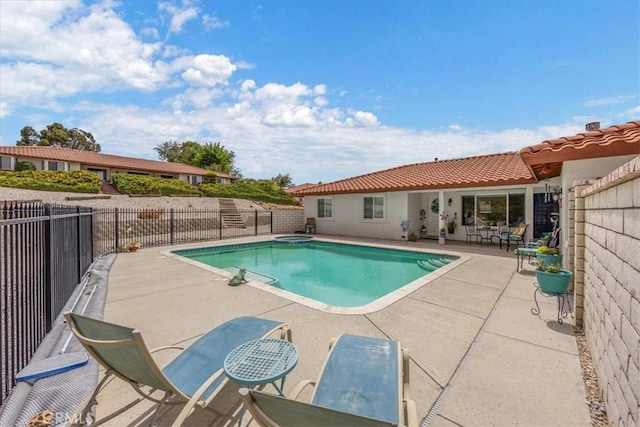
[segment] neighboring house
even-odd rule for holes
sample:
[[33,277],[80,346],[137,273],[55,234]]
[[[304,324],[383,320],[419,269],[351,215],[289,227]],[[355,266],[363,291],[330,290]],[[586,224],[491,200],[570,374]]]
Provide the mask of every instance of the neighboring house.
[[[640,120],[600,130],[597,123],[589,124],[587,132],[523,148],[520,152],[511,152],[407,165],[316,186],[294,192],[296,197],[305,197],[305,217],[315,217],[318,233],[392,239],[406,239],[410,230],[423,237],[435,236],[445,224],[443,217],[456,218],[457,224],[454,234],[446,237],[464,241],[466,236],[465,225],[486,225],[490,226],[528,224],[526,238],[530,239],[551,230],[551,213],[560,213],[560,227],[568,220],[561,206],[575,180],[597,178],[607,174],[640,154]],[[407,231],[403,230],[402,224],[408,224]]]
[[308,183],[290,187],[284,190],[290,194],[294,197],[301,203],[303,202],[303,196],[298,196],[296,193],[303,190],[305,190],[320,184]]
[[[126,157],[72,149],[46,146],[0,146],[0,170],[14,170],[16,162],[30,162],[39,170],[56,170],[60,171],[85,170],[97,173],[104,182],[110,182],[113,173],[125,173],[183,180],[195,185],[203,182],[203,177],[212,171],[210,170],[180,163],[167,162]],[[236,179],[233,175],[215,172],[217,183],[231,183]]]

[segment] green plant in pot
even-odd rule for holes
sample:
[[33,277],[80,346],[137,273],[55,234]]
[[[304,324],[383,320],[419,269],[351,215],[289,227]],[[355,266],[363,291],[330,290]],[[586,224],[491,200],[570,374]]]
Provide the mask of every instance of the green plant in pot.
[[537,282],[540,289],[543,293],[552,294],[556,295],[565,293],[569,287],[573,274],[571,271],[563,269],[561,264],[557,263],[545,264],[544,260],[538,258],[537,265],[535,272]]
[[415,231],[411,230],[408,235],[408,241],[413,241],[413,242],[417,241],[417,235]]
[[453,234],[457,225],[456,219],[455,218],[451,218],[447,220],[446,225],[447,230],[449,234]]
[[562,256],[557,248],[553,248],[543,245],[536,249],[537,254],[536,255],[538,260],[543,260],[545,265],[549,266],[553,264],[562,264],[563,260],[563,256]]

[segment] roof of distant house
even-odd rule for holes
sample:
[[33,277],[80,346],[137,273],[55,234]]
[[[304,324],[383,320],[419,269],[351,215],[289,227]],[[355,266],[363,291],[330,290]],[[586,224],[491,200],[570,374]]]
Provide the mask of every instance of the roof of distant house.
[[640,154],[640,121],[633,121],[625,124],[612,126],[608,128],[595,130],[553,140],[548,140],[536,145],[523,148],[520,152],[511,152],[407,165],[303,189],[293,191],[294,196],[335,194],[364,193],[434,189],[481,187],[533,183],[545,178],[551,178],[560,175],[563,161],[626,155],[633,154]]
[[387,191],[400,191],[453,188],[465,188],[491,186],[514,185],[538,182],[536,178],[517,152],[502,153],[447,160],[438,160],[430,162],[407,165],[325,184],[317,185],[308,189],[297,191],[294,195],[298,196],[311,195],[359,193],[369,193]]
[[320,184],[310,183],[305,183],[299,185],[293,186],[286,189],[284,190],[287,192],[292,194],[302,190],[305,190]]
[[[84,165],[91,166],[158,173],[178,174],[205,175],[213,171],[181,163],[142,159],[112,155],[74,149],[46,146],[0,146],[0,155],[4,154],[18,157],[44,159],[77,163]],[[234,176],[219,172],[214,172],[218,177],[232,179],[236,179]]]

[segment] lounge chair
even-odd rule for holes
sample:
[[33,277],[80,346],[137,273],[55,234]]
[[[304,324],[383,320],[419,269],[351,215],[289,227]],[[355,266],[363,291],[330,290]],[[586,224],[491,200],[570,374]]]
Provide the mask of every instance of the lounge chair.
[[353,335],[343,334],[333,343],[318,381],[304,381],[298,384],[291,393],[293,399],[297,398],[301,391],[308,385],[316,385],[310,403],[298,401],[244,388],[240,389],[245,405],[259,425],[263,427],[286,426],[303,426],[307,427],[324,426],[386,426],[405,425],[413,427],[418,425],[415,403],[409,397],[409,360],[408,351],[400,346],[398,341]]
[[[241,317],[230,320],[207,332],[186,348],[171,346],[149,350],[138,330],[68,312],[64,314],[73,333],[91,356],[106,369],[105,376],[99,383],[82,411],[81,419],[86,419],[87,412],[96,402],[96,395],[113,375],[129,383],[142,397],[92,424],[97,425],[107,421],[122,413],[144,399],[148,399],[158,404],[150,424],[153,424],[164,404],[184,404],[184,408],[173,423],[179,426],[195,407],[205,408],[228,381],[223,371],[223,363],[226,356],[232,349],[247,341],[264,337],[280,330],[280,338],[291,340],[291,332],[286,323],[253,317]],[[164,349],[180,349],[184,350],[163,368],[158,367],[151,354]]]

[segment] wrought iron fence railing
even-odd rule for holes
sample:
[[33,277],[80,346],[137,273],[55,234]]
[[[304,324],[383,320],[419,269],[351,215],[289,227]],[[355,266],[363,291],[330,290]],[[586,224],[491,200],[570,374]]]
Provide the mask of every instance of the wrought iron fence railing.
[[46,204],[35,202],[0,202],[0,386],[0,406],[12,389],[16,373],[26,366],[85,273],[98,256],[118,251],[128,251],[132,241],[138,242],[141,248],[231,238],[272,233],[273,218],[270,211],[251,210],[143,209],[94,209],[86,207]]

